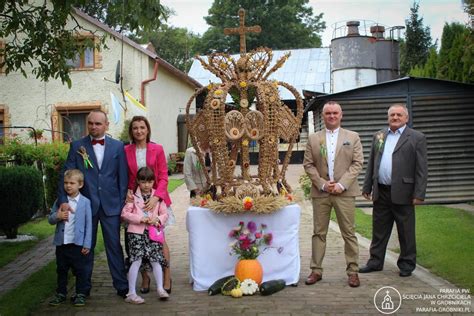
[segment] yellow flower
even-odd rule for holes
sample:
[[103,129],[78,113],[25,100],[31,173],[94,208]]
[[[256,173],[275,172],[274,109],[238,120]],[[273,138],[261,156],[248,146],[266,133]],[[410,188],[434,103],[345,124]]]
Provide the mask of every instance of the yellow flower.
[[219,96],[223,94],[223,90],[219,89],[215,91],[214,94],[215,96]]
[[247,86],[247,82],[245,81],[241,81],[239,84],[240,87],[242,88],[246,88]]
[[253,202],[253,199],[251,197],[247,196],[245,197],[244,197],[243,201],[244,203],[248,202],[252,203],[250,202]]
[[245,198],[244,196],[243,203],[243,208],[248,211],[249,210],[251,210],[253,206],[253,199],[251,197],[247,196]]
[[249,141],[246,139],[245,138],[242,142],[242,146],[246,146],[245,147],[249,145]]
[[213,84],[211,83],[207,85],[207,89],[210,90],[212,90],[213,86]]

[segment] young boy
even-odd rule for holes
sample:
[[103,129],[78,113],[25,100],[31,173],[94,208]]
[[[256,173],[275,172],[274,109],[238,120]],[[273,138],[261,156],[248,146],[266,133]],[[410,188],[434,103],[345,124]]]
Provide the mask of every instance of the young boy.
[[68,203],[73,211],[58,211],[58,206],[55,202],[48,219],[49,223],[53,225],[56,224],[56,230],[53,243],[56,247],[57,279],[57,284],[56,295],[49,303],[49,305],[56,306],[62,303],[66,300],[67,292],[67,281],[70,267],[76,277],[76,295],[72,297],[73,306],[84,306],[87,290],[86,286],[87,278],[85,268],[87,263],[86,259],[90,252],[92,237],[92,218],[91,205],[89,199],[80,194],[79,190],[83,187],[84,179],[83,173],[79,169],[74,169],[65,171],[64,178],[64,188],[68,198]]

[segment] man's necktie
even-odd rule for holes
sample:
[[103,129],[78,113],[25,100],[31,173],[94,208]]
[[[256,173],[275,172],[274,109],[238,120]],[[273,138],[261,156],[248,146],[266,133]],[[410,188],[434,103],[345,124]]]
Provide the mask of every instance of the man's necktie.
[[101,144],[99,145],[104,145],[104,139],[100,139],[100,140],[93,139],[92,141],[92,145]]

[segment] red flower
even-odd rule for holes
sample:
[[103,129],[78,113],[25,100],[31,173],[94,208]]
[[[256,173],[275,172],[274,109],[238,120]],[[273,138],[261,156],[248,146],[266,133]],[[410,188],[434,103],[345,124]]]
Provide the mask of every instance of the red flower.
[[202,199],[200,203],[200,206],[203,207],[207,205],[208,201],[207,199]]
[[256,233],[255,234],[255,238],[259,239],[260,238],[262,237],[262,234],[258,232]]
[[245,250],[249,249],[251,245],[251,241],[247,238],[245,238],[241,243],[240,248],[244,250]]

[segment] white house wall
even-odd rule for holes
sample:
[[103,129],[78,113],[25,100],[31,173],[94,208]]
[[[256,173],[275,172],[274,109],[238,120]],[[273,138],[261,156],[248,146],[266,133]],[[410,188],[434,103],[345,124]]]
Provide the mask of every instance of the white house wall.
[[166,155],[170,153],[178,151],[178,137],[177,118],[179,114],[184,114],[184,110],[186,106],[187,102],[194,92],[194,90],[190,85],[185,86],[177,77],[159,66],[156,80],[149,83],[146,89],[146,101],[149,109],[147,116],[150,121],[152,132],[152,140],[163,145]]

